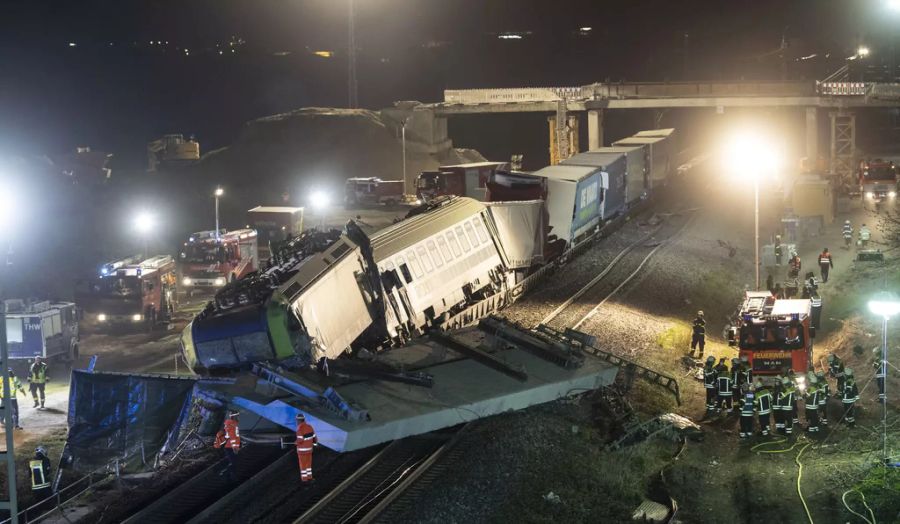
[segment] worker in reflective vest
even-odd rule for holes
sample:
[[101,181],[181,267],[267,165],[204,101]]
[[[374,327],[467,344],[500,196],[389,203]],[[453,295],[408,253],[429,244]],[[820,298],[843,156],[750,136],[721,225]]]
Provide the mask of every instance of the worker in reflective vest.
[[818,402],[819,410],[818,416],[822,425],[827,426],[828,424],[827,411],[827,402],[830,395],[830,386],[827,382],[824,371],[819,371],[816,373],[817,383],[819,390]]
[[312,467],[313,450],[317,443],[317,437],[312,426],[306,422],[304,414],[298,413],[296,417],[297,428],[296,431],[296,447],[302,483],[312,482],[313,478]]
[[795,404],[794,396],[795,392],[792,382],[787,376],[782,379],[782,388],[779,397],[778,403],[782,412],[783,434],[791,435],[793,430],[793,412]]
[[798,278],[801,270],[802,266],[801,260],[797,252],[792,252],[792,256],[789,262],[789,267],[788,278]]
[[781,393],[783,388],[781,377],[776,377],[774,390],[773,393],[773,414],[775,422],[775,431],[779,434],[785,434],[785,421]]
[[708,356],[704,369],[704,387],[706,391],[706,415],[709,416],[714,412],[717,406],[717,373],[715,365],[715,356]]
[[45,402],[45,386],[48,379],[48,368],[47,364],[43,362],[41,357],[37,356],[30,367],[28,380],[30,384],[30,389],[34,402],[34,408],[44,408]]
[[[8,404],[12,412],[12,421],[14,429],[22,429],[19,423],[19,410],[17,396],[19,391],[25,396],[25,391],[20,380],[16,376],[13,370],[10,368],[8,372],[10,383],[10,388],[11,396]],[[7,406],[7,403],[5,399],[2,384],[0,384],[0,405],[4,410]],[[3,418],[2,423],[5,424],[5,418]]]
[[818,415],[819,407],[819,397],[821,393],[819,387],[817,378],[813,372],[808,372],[807,377],[809,385],[804,395],[805,399],[805,416],[807,423],[806,431],[810,433],[819,433],[819,419]]
[[705,341],[706,323],[703,312],[702,310],[697,312],[697,317],[694,319],[692,327],[692,335],[690,356],[693,357],[695,349],[699,346],[699,358],[702,360],[705,348]]
[[37,501],[44,500],[52,494],[51,483],[51,465],[45,449],[42,445],[36,448],[34,457],[29,463],[29,467],[31,474],[32,490]]
[[725,362],[726,358],[721,358],[719,363],[716,367],[717,377],[717,400],[716,409],[717,413],[721,412],[723,403],[727,406],[727,412],[730,413],[733,411],[733,402],[732,379],[731,375]]
[[844,371],[844,365],[841,359],[833,353],[828,355],[827,360],[829,367],[829,372],[830,376],[836,378],[837,383],[835,396],[839,398],[842,397],[845,377]]
[[739,424],[740,430],[739,435],[742,440],[753,435],[753,418],[755,410],[755,394],[753,390],[753,386],[749,386],[745,384],[741,386],[741,397],[740,420]]
[[[232,481],[236,480],[236,456],[239,452],[241,447],[241,442],[239,428],[239,412],[231,412],[225,421],[223,429],[220,433],[224,433],[224,443],[218,444],[224,447],[224,455],[227,462],[226,468],[219,472],[220,475],[227,474]],[[217,442],[220,438],[217,434]]]
[[768,436],[770,427],[770,415],[772,407],[772,395],[759,379],[756,381],[754,394],[756,407],[761,433],[764,436]]
[[833,263],[831,255],[828,250],[828,248],[824,248],[822,253],[818,256],[818,260],[823,283],[827,282],[828,278],[828,274],[833,267]]
[[859,395],[852,369],[848,368],[844,369],[845,379],[842,395],[842,401],[844,408],[844,419],[850,428],[855,428],[855,402],[859,399]]

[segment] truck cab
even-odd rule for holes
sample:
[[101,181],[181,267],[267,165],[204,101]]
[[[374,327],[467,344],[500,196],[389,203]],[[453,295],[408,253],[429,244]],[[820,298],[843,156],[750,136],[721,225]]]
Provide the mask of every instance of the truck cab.
[[79,328],[76,305],[70,302],[28,301],[17,299],[5,300],[7,310],[6,319],[6,331],[11,362],[25,362],[39,356],[45,359],[57,359],[68,362],[78,357]]
[[170,320],[177,306],[176,293],[176,271],[174,259],[166,254],[143,259],[139,257],[130,257],[105,264],[100,268],[100,277],[91,282],[88,290],[81,295],[88,321],[98,327],[126,326],[131,327],[144,327],[150,330],[159,322]]
[[351,207],[361,205],[395,205],[403,201],[404,197],[403,190],[403,181],[385,180],[376,177],[350,178],[345,181],[344,206]]
[[257,238],[257,232],[252,229],[237,230],[220,232],[217,239],[216,231],[203,231],[192,234],[184,244],[180,257],[181,275],[181,286],[190,291],[197,289],[217,289],[258,269],[259,265]]
[[859,178],[860,192],[866,200],[872,200],[877,201],[896,198],[898,186],[898,171],[893,161],[886,161],[879,159],[872,161],[864,161],[860,163],[859,174]]
[[812,324],[812,301],[808,299],[777,299],[767,291],[751,291],[746,293],[745,298],[741,306],[737,325],[729,329],[728,336],[729,344],[738,347],[740,356],[748,358],[754,375],[760,376],[781,374],[784,370],[789,368],[800,374],[812,369],[812,353],[815,328]]

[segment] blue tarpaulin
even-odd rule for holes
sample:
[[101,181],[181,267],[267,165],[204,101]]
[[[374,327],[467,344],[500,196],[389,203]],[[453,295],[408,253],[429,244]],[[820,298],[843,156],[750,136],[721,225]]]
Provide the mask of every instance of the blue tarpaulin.
[[74,369],[70,389],[68,420],[69,429],[67,445],[76,469],[89,470],[114,461],[150,465],[161,450],[172,446],[190,409],[196,379],[188,377],[162,376],[115,373],[95,373]]

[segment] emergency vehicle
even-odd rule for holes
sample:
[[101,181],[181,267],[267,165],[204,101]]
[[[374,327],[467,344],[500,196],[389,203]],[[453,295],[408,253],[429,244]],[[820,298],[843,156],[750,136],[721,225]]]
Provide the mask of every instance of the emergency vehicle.
[[48,301],[29,302],[21,299],[6,299],[6,330],[10,360],[24,362],[39,356],[45,359],[59,359],[65,361],[71,361],[78,357],[79,328],[76,304],[69,302],[52,303]]
[[728,331],[729,344],[738,347],[740,357],[747,356],[754,375],[777,375],[789,368],[800,376],[812,368],[812,352],[815,329],[812,323],[812,301],[808,299],[777,299],[767,291],[748,291],[741,306],[736,326],[731,327]]
[[110,326],[116,324],[124,324],[137,327],[141,326],[151,329],[159,322],[170,320],[176,308],[176,270],[174,258],[165,254],[145,259],[139,256],[130,257],[105,264],[101,267],[99,278],[92,283],[83,301],[88,321],[100,326]]
[[215,231],[204,231],[195,233],[189,237],[180,256],[181,262],[181,285],[188,290],[200,288],[219,288],[258,269],[259,263],[256,229],[241,229],[220,233],[217,241]]
[[897,177],[897,169],[893,162],[877,159],[874,161],[865,161],[861,162],[859,170],[859,182],[861,194],[868,200],[880,201],[886,199],[894,199],[897,195],[898,182]]
[[437,171],[425,171],[420,174],[416,182],[417,197],[424,202],[429,202],[441,196],[463,196],[473,198],[480,201],[486,201],[487,184],[493,174],[499,171],[509,171],[509,163],[503,162],[478,162],[464,164],[440,166]]
[[404,200],[403,181],[388,181],[375,177],[366,178],[350,178],[345,181],[344,205],[348,207],[359,205],[374,205],[383,204],[388,206],[398,204]]

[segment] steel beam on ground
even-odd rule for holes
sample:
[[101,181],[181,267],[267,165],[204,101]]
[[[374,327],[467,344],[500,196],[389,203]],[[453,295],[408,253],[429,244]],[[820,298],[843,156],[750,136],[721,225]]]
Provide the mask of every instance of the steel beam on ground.
[[438,342],[478,362],[504,374],[523,382],[528,379],[528,375],[522,368],[513,366],[494,355],[482,350],[478,347],[472,346],[447,334],[440,332],[433,332],[428,335]]

